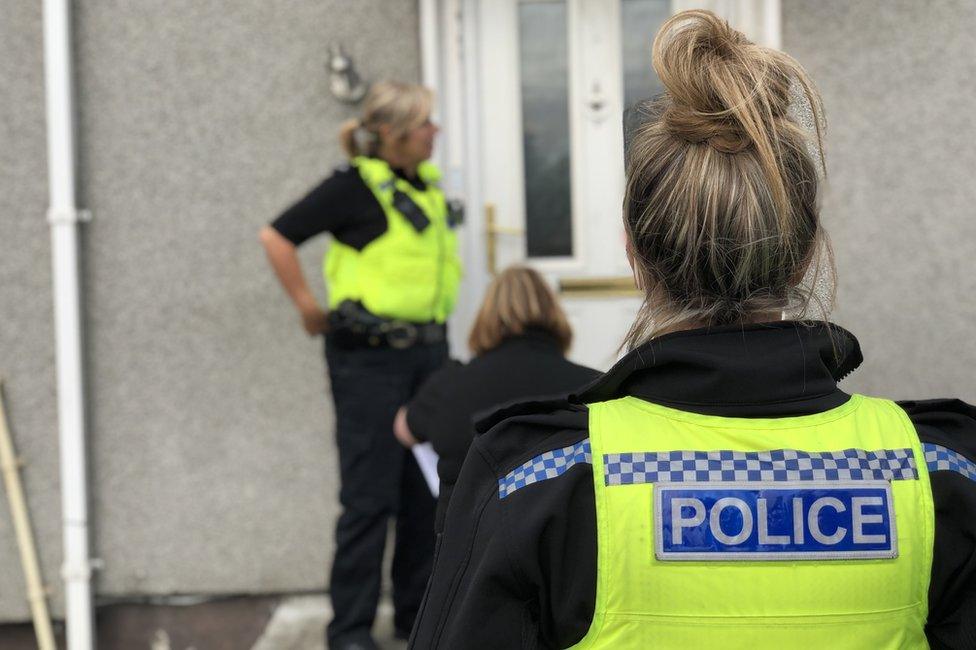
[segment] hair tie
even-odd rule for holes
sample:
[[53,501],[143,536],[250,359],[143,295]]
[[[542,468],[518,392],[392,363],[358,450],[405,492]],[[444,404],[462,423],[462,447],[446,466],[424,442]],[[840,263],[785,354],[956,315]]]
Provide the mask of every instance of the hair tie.
[[358,125],[353,132],[353,138],[357,150],[363,152],[368,152],[378,142],[378,136],[364,125],[361,120],[357,120]]
[[751,146],[752,142],[736,119],[727,110],[716,114],[699,112],[685,106],[673,103],[665,111],[663,116],[665,125],[670,134],[692,144],[706,143],[720,152],[733,154],[741,152]]

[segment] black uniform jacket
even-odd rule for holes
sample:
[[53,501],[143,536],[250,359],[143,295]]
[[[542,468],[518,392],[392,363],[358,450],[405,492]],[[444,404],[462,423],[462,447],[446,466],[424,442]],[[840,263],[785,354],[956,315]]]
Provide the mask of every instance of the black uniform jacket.
[[478,413],[489,412],[514,401],[528,399],[532,396],[559,396],[579,389],[599,375],[597,371],[573,363],[565,358],[556,338],[544,330],[531,329],[522,335],[505,339],[496,347],[483,353],[466,365],[455,362],[446,364],[426,380],[408,405],[407,425],[418,440],[430,442],[439,457],[438,466],[440,489],[435,526],[437,532],[442,531],[444,515],[468,449],[474,437],[474,420]]
[[[832,409],[850,399],[836,384],[863,361],[857,340],[840,327],[783,322],[779,323],[685,331],[662,336],[632,351],[612,369],[569,400],[524,403],[503,409],[478,424],[479,433],[467,456],[447,512],[444,532],[439,540],[433,575],[411,639],[411,648],[463,650],[565,648],[578,642],[589,629],[595,605],[596,555],[596,519],[591,465],[578,463],[557,477],[529,485],[499,500],[499,478],[545,451],[567,447],[588,437],[587,404],[628,395],[681,410],[732,417],[775,418],[810,414]],[[930,473],[936,511],[935,547],[929,595],[928,639],[933,648],[976,649],[976,481],[956,471],[934,471]],[[936,443],[976,462],[976,408],[957,400],[902,401],[923,443]]]

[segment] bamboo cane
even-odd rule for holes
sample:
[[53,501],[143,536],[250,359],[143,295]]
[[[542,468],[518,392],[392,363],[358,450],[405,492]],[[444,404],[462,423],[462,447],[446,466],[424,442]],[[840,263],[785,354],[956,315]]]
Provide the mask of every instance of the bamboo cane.
[[51,621],[48,611],[45,589],[42,582],[36,550],[19,473],[20,462],[15,455],[12,439],[8,427],[3,398],[3,380],[0,378],[0,464],[8,497],[21,559],[27,585],[27,593],[38,643],[39,650],[56,650]]

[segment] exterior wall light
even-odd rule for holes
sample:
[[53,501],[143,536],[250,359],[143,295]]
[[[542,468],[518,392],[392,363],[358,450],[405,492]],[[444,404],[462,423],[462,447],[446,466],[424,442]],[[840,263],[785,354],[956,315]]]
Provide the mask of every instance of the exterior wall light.
[[330,91],[334,97],[343,102],[353,104],[359,102],[364,96],[368,89],[368,84],[363,81],[355,69],[352,60],[344,53],[341,45],[332,45],[330,49],[330,55],[328,65],[330,76]]

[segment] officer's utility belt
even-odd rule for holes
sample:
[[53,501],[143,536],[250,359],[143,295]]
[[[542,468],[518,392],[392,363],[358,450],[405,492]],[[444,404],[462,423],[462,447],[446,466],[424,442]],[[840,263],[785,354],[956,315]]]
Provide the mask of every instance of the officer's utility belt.
[[357,348],[361,347],[405,349],[417,345],[423,345],[443,342],[446,338],[446,325],[436,323],[413,323],[401,320],[384,318],[374,315],[357,302],[345,301],[329,313],[329,332],[338,346],[346,348]]

